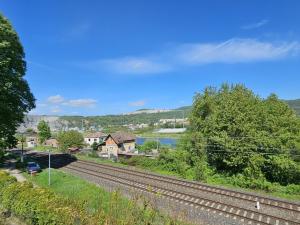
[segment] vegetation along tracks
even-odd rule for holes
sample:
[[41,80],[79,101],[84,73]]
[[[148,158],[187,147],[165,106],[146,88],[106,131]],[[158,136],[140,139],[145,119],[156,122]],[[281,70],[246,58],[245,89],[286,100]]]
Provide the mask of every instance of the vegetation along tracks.
[[77,160],[78,164],[79,163],[95,166],[101,168],[108,168],[115,171],[142,177],[151,179],[155,180],[159,182],[161,181],[172,184],[179,185],[186,187],[204,192],[215,194],[223,195],[245,201],[250,202],[260,202],[261,205],[265,205],[283,210],[291,211],[296,213],[300,213],[300,204],[282,200],[270,198],[258,195],[248,193],[240,191],[232,190],[224,188],[211,186],[206,184],[204,184],[197,182],[188,181],[180,179],[147,172],[139,171],[127,168],[123,168],[109,165],[105,164],[101,164],[83,160]]
[[[102,179],[127,186],[146,192],[150,192],[165,197],[169,198],[178,202],[184,203],[198,208],[222,215],[235,219],[239,219],[242,223],[255,224],[272,224],[280,225],[282,224],[289,225],[300,224],[295,221],[288,219],[279,218],[279,217],[262,213],[256,210],[250,210],[213,200],[196,196],[191,194],[184,193],[180,191],[172,190],[162,187],[157,187],[155,186],[149,187],[149,184],[143,182],[122,177],[113,172],[106,172],[88,168],[85,164],[77,161],[76,164],[70,164],[64,167],[68,170],[86,175],[91,176],[97,179]],[[58,162],[54,162],[58,167]]]

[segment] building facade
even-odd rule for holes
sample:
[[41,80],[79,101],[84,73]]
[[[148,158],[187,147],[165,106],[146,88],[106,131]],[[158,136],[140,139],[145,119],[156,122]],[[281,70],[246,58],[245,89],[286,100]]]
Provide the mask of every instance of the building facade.
[[58,142],[55,138],[51,138],[47,140],[46,140],[44,144],[45,146],[49,146],[55,148],[59,147],[58,146]]
[[87,145],[91,146],[92,144],[96,142],[98,144],[103,142],[108,135],[104,133],[100,132],[95,132],[97,133],[92,133],[88,134],[84,137],[84,141]]
[[104,142],[100,148],[101,154],[107,154],[108,158],[117,158],[118,154],[122,154],[131,153],[135,151],[135,141],[136,139],[134,135],[123,132],[116,132],[118,133],[109,134],[104,141]]

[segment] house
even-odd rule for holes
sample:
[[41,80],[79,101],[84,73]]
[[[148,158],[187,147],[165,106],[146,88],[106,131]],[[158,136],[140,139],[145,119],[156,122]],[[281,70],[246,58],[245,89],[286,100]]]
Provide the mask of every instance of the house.
[[44,144],[46,146],[48,146],[56,148],[58,147],[58,142],[55,138],[51,138],[47,140],[46,140]]
[[108,135],[102,132],[94,132],[96,133],[91,133],[86,135],[84,138],[84,142],[89,145],[91,146],[94,142],[98,143],[98,144],[103,142]]
[[106,154],[110,158],[117,158],[119,154],[124,154],[128,153],[129,154],[135,151],[135,141],[136,139],[134,135],[124,132],[115,132],[117,133],[110,134],[105,138],[104,142],[101,147],[100,145],[101,150],[100,154]]
[[27,137],[26,140],[28,149],[29,148],[33,148],[37,146],[37,141],[38,143],[37,137]]

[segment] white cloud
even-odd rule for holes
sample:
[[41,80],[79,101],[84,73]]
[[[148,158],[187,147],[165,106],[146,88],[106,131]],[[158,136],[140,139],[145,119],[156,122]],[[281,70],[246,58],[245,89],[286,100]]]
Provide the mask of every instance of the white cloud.
[[184,64],[197,64],[220,63],[240,63],[247,62],[260,61],[273,60],[283,58],[294,54],[298,54],[300,50],[300,46],[298,42],[287,42],[281,43],[263,42],[253,39],[231,39],[225,42],[217,43],[186,44],[178,48],[177,55],[179,61]]
[[50,96],[48,97],[47,102],[54,104],[56,104],[64,102],[64,98],[60,95],[53,95],[55,96]]
[[44,103],[37,103],[37,105],[35,106],[40,107],[46,107],[48,105]]
[[97,101],[98,100],[92,99],[72,99],[74,100],[69,100],[63,103],[63,105],[74,107],[94,107],[96,105]]
[[129,102],[129,106],[138,107],[144,106],[146,103],[146,101],[144,100],[138,100],[140,101]]
[[55,108],[54,106],[51,110],[52,113],[57,113],[61,112],[61,110],[57,105]]
[[109,59],[102,60],[92,63],[91,62],[91,66],[95,68],[99,67],[103,67],[106,69],[115,73],[124,74],[152,74],[166,72],[171,70],[171,66],[161,62],[157,62],[154,60],[146,58],[130,57],[123,57],[125,58]]
[[269,24],[269,20],[263,19],[265,20],[262,20],[258,22],[250,24],[245,25],[240,28],[245,29],[246,29],[246,30],[258,28],[263,26],[267,24],[268,22]]

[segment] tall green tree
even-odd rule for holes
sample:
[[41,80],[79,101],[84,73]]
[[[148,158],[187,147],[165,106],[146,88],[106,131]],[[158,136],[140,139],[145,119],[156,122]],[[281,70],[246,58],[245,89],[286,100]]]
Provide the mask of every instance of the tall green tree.
[[28,84],[24,77],[26,70],[26,63],[24,59],[24,51],[17,34],[8,20],[0,13],[0,87],[0,149],[8,147],[12,147],[16,145],[16,139],[14,135],[19,124],[23,122],[24,114],[26,113],[35,107],[35,98],[31,92]]
[[[278,99],[276,95],[272,94],[266,99],[261,98],[242,85],[234,85],[230,86],[225,84],[219,89],[210,87],[205,89],[203,93],[196,94],[194,98],[193,107],[190,118],[191,128],[191,137],[196,136],[201,138],[193,138],[190,142],[192,145],[189,149],[193,158],[203,158],[203,154],[206,154],[207,161],[210,165],[218,170],[233,174],[239,173],[256,178],[267,177],[269,180],[283,183],[282,175],[278,176],[279,172],[274,173],[271,171],[280,171],[281,168],[290,168],[291,173],[296,173],[300,172],[294,165],[291,155],[299,145],[300,129],[300,120],[292,109],[284,102]],[[289,182],[296,182],[297,175],[293,175]],[[284,161],[286,165],[283,167],[277,166]]]
[[48,139],[51,137],[51,131],[49,126],[48,123],[43,120],[41,120],[38,124],[37,129],[38,127],[38,135],[40,144],[42,144]]
[[83,147],[84,143],[83,144],[84,140],[83,135],[77,131],[65,131],[59,133],[57,138],[59,145],[60,149],[64,152],[69,148],[72,147],[76,147],[80,148]]

